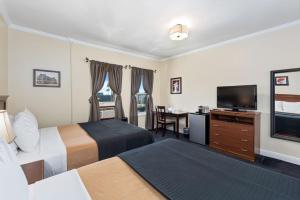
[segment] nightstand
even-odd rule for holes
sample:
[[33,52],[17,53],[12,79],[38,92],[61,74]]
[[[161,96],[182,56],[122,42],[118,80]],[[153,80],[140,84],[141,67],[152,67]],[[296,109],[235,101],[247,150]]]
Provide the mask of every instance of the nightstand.
[[29,185],[35,182],[43,179],[44,177],[44,160],[38,160],[40,161],[36,161],[29,163],[21,165],[22,168],[27,179]]

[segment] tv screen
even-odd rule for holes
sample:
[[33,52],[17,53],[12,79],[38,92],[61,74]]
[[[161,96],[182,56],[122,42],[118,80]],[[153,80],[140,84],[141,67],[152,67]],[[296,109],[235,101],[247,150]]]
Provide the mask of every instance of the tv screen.
[[255,85],[245,85],[243,86],[229,86],[217,87],[217,107],[220,108],[229,108],[235,110],[241,109],[248,110],[256,110],[257,108],[257,86]]

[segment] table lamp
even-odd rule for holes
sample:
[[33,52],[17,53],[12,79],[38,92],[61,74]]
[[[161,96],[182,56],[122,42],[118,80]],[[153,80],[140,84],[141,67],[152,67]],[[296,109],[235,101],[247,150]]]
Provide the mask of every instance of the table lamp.
[[0,110],[0,138],[1,138],[8,143],[10,143],[14,140],[15,136],[15,134],[13,132],[12,128],[7,111],[5,110]]

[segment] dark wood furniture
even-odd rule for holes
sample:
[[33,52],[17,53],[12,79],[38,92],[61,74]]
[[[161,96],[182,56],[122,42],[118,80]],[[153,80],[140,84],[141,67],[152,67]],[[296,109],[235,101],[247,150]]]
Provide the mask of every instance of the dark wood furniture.
[[165,136],[166,127],[169,125],[172,125],[173,127],[173,132],[175,133],[176,126],[176,122],[171,119],[167,119],[165,110],[165,106],[157,106],[156,109],[156,133],[157,133],[160,126],[163,130],[163,136]]
[[6,95],[0,95],[0,110],[6,110],[7,108],[7,102],[8,96]]
[[[179,122],[180,118],[185,118],[186,126],[187,128],[188,126],[188,114],[190,113],[186,112],[177,111],[173,112],[166,112],[165,115],[167,117],[172,117],[176,119],[176,135],[178,139],[179,136]],[[152,120],[152,130],[154,130],[155,124],[156,111],[153,111]]]
[[34,182],[39,181],[43,179],[44,177],[44,161],[42,160],[38,160],[40,161],[37,161],[21,165],[22,168],[27,179],[28,183],[29,184],[36,183]]
[[251,161],[255,161],[255,154],[258,153],[260,145],[260,112],[239,112],[227,111],[213,110],[210,114],[210,142],[209,146],[213,148],[221,151],[238,157],[244,159]]

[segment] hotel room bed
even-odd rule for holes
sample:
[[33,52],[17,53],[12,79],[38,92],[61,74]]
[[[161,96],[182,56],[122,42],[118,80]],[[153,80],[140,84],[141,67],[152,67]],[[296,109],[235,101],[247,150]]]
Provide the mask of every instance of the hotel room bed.
[[[203,148],[197,145],[183,142],[177,140],[170,139],[149,145],[120,154],[119,157],[115,157],[73,170],[36,183],[30,186],[32,194],[36,200],[43,199],[67,199],[80,200],[91,199],[95,200],[112,199],[175,199],[232,200],[270,200],[280,200],[284,199],[289,200],[296,200],[300,199],[300,180],[286,175],[265,169]],[[63,190],[55,186],[61,184],[61,180],[69,180],[66,189]],[[80,188],[75,191],[71,187]],[[71,177],[65,179],[62,176]]]
[[275,115],[275,133],[285,134],[286,133],[292,134],[296,136],[300,137],[300,114],[294,113],[280,112],[276,112]]
[[118,120],[105,120],[97,122],[92,122],[70,125],[40,129],[40,141],[34,152],[29,153],[19,152],[17,156],[20,164],[24,164],[30,162],[38,160],[45,160],[45,177],[47,177],[86,165],[104,159],[115,156],[118,154],[128,150],[142,146],[153,142],[153,138],[150,132],[146,130]]

